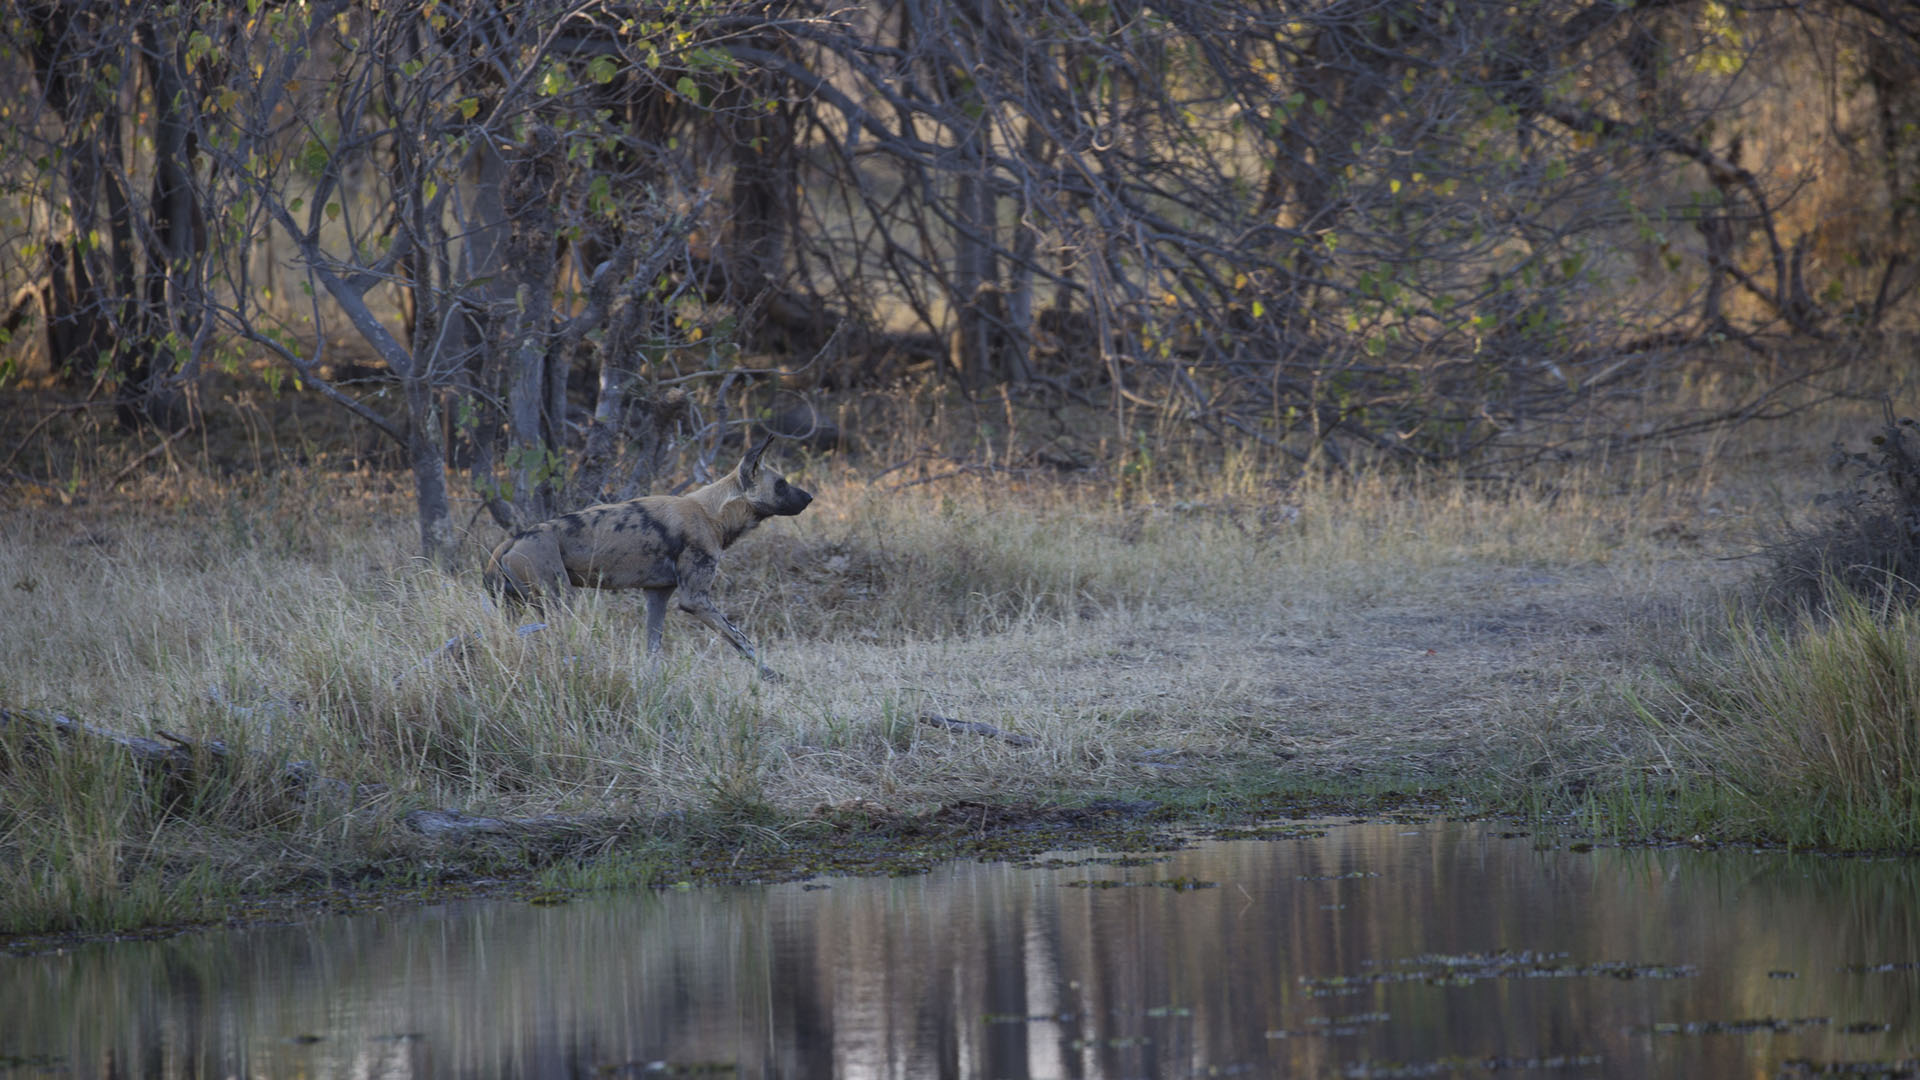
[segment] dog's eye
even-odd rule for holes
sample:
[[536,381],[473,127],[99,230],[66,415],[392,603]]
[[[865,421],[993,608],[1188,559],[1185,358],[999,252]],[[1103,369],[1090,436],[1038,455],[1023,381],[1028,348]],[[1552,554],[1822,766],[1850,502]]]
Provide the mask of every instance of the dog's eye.
[[782,480],[776,484],[775,489],[776,493],[784,494],[788,487],[786,481]]

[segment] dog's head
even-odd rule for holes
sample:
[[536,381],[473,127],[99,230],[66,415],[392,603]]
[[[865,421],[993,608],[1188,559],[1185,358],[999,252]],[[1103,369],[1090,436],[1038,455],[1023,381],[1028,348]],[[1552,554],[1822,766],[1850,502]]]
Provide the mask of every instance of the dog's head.
[[789,482],[773,468],[762,464],[762,456],[774,437],[770,434],[749,450],[736,469],[736,481],[742,494],[760,516],[796,516],[809,505],[813,497],[810,493]]

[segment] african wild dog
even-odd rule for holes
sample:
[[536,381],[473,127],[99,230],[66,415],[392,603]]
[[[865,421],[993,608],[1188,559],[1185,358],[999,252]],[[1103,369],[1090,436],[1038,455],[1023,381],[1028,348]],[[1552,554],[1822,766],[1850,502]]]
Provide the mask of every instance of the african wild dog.
[[545,594],[566,598],[570,586],[646,590],[648,652],[660,652],[668,598],[679,589],[679,607],[721,634],[768,678],[780,677],[760,662],[752,644],[713,604],[710,593],[720,553],[770,515],[796,516],[810,504],[812,496],[760,461],[772,438],[769,434],[726,477],[684,496],[645,496],[623,502],[590,506],[523,529],[500,544],[491,555],[484,576],[489,588],[504,598],[529,605]]

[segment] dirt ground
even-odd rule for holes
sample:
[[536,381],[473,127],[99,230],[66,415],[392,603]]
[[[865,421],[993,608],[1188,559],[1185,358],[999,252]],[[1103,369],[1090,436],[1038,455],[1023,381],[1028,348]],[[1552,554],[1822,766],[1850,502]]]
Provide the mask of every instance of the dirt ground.
[[[884,647],[790,638],[774,644],[773,661],[800,676],[776,693],[774,711],[806,716],[872,717],[890,707],[991,724],[1039,741],[1032,750],[1009,749],[969,733],[920,731],[915,747],[941,751],[919,768],[910,754],[888,755],[871,769],[850,769],[843,753],[809,754],[808,724],[798,724],[776,800],[992,798],[998,785],[1074,787],[1089,779],[1118,788],[1206,785],[1210,776],[1269,774],[1278,781],[1442,781],[1506,771],[1560,775],[1641,750],[1624,689],[1647,678],[1665,651],[1681,647],[1686,619],[1712,602],[1711,586],[1735,581],[1750,569],[1675,543],[1658,558],[1559,564],[1465,560],[1441,567],[1400,568],[1362,558],[1338,573],[1311,568],[1245,584],[1246,601],[1227,612],[1189,603],[1112,611],[1068,622],[1037,622],[1006,633]],[[954,790],[950,775],[977,767],[980,783]]]

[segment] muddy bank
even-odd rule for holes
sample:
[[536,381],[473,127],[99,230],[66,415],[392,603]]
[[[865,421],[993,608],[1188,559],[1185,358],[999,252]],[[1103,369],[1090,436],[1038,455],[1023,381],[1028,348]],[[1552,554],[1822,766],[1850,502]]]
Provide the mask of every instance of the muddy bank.
[[[1180,850],[1199,838],[1240,839],[1298,837],[1313,832],[1304,820],[1389,817],[1412,821],[1464,808],[1426,793],[1386,792],[1344,795],[1267,792],[1222,800],[1200,789],[1177,800],[1117,799],[1071,805],[957,803],[918,817],[889,815],[872,806],[822,807],[814,816],[800,821],[741,823],[679,817],[651,822],[652,832],[626,826],[598,837],[572,833],[567,850],[519,848],[522,871],[493,874],[462,871],[455,860],[402,873],[371,866],[357,873],[300,882],[266,895],[235,900],[218,920],[167,923],[120,931],[0,935],[0,953],[30,955],[107,942],[153,940],[186,933],[272,924],[469,899],[518,900],[538,904],[564,903],[574,896],[601,890],[757,885],[807,880],[819,876],[894,877],[920,875],[953,861],[1029,863],[1055,851],[1092,849],[1132,853]],[[501,838],[476,832],[455,843],[498,845]]]

